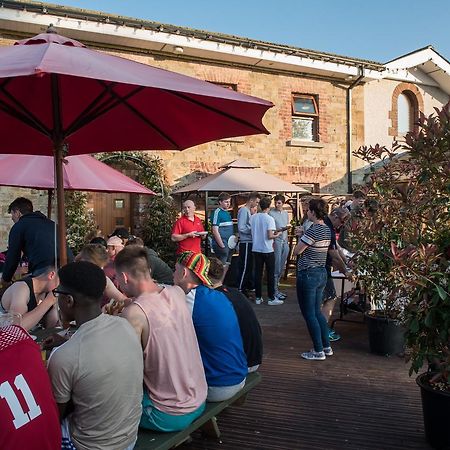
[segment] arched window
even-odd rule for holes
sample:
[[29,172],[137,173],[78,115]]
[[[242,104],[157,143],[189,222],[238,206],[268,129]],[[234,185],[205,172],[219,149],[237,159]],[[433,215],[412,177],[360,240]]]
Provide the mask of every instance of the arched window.
[[395,88],[392,95],[391,109],[389,112],[389,117],[391,120],[391,125],[389,128],[388,134],[396,139],[398,137],[402,137],[409,132],[414,131],[417,126],[417,121],[419,117],[419,113],[424,110],[424,104],[422,95],[417,86],[411,83],[400,83]]
[[398,96],[398,132],[401,136],[413,130],[414,114],[414,108],[410,99],[407,93],[403,92]]

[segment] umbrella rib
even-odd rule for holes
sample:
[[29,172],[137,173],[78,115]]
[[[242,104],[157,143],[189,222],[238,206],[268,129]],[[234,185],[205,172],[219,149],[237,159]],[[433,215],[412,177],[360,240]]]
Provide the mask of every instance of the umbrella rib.
[[98,103],[104,98],[109,90],[105,87],[104,91],[97,96],[78,116],[72,123],[65,131],[65,136],[67,137],[90,122],[96,119],[96,118],[110,110],[112,107],[116,107],[117,101],[110,108],[106,109],[107,105],[113,102],[112,98],[107,99],[101,103]]
[[41,133],[49,137],[51,136],[51,131],[35,116],[31,112],[24,108],[22,104],[4,88],[7,83],[3,83],[0,87],[1,92],[14,104],[12,105],[8,103],[3,100],[0,100],[0,108],[6,113],[31,127]]
[[[169,142],[176,148],[181,148],[171,137],[166,134],[158,127],[152,123],[141,113],[135,108],[126,101],[131,97],[135,95],[145,88],[141,86],[123,98],[108,86],[105,86],[105,83],[100,80],[96,80],[101,84],[109,91],[110,95],[116,99],[116,104],[122,104],[129,109],[143,121],[147,125],[155,131],[162,137]],[[112,109],[112,107],[109,107],[108,110]]]
[[[261,128],[254,125],[250,122],[236,117],[219,109],[205,104],[186,95],[179,92],[168,90],[164,91],[168,93],[192,103],[214,112],[218,114],[228,118],[234,121],[247,126],[260,132],[262,131]],[[264,131],[266,134],[268,132]]]

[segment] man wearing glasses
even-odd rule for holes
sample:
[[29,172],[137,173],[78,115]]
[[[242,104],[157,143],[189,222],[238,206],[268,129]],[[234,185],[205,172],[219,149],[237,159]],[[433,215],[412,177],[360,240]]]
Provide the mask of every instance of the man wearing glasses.
[[106,280],[103,270],[92,263],[85,261],[80,261],[63,266],[59,271],[60,284],[53,292],[57,297],[62,320],[68,322],[75,321],[78,329],[69,340],[54,350],[48,361],[48,368],[54,395],[60,414],[63,439],[62,448],[69,449],[90,449],[113,448],[119,450],[133,449],[136,440],[141,412],[143,374],[142,352],[139,341],[132,327],[124,318],[102,314],[100,306],[106,284]]

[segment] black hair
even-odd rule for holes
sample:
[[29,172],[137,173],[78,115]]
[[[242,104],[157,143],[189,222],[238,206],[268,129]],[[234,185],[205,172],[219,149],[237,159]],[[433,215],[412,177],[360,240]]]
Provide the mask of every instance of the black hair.
[[285,201],[285,197],[281,194],[276,194],[274,198],[274,202],[281,201],[282,201],[284,205]]
[[352,194],[353,198],[356,199],[365,199],[366,197],[365,193],[363,191],[359,190],[355,190]]
[[260,205],[261,210],[264,210],[270,207],[272,199],[270,198],[272,197],[263,197],[260,201],[259,207]]
[[326,202],[322,199],[311,199],[309,202],[309,207],[308,205],[309,210],[315,213],[316,217],[316,218],[320,220],[325,218],[327,215],[327,206]]
[[59,269],[58,273],[60,280],[60,284],[72,291],[76,294],[80,294],[89,299],[96,300],[100,300],[106,287],[106,277],[102,269],[93,263],[85,261],[78,261],[66,265]]
[[107,244],[106,240],[102,237],[94,237],[94,238],[90,240],[89,244],[98,244],[104,246],[106,248],[107,248]]
[[123,227],[117,227],[109,237],[111,237],[116,236],[122,239],[129,239],[130,235],[130,234],[127,228]]
[[28,199],[24,197],[18,197],[9,205],[8,209],[8,213],[10,213],[13,211],[18,210],[22,215],[27,214],[33,212],[33,206],[32,202]]

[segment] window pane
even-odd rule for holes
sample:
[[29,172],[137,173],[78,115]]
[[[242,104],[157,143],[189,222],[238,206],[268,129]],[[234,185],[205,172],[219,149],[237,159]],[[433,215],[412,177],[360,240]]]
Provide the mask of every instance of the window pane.
[[292,117],[292,137],[295,139],[299,139],[307,141],[314,141],[314,118],[308,118]]
[[294,113],[302,114],[315,114],[317,113],[315,109],[314,101],[310,98],[294,97]]
[[404,94],[400,94],[398,98],[398,134],[405,134],[411,130],[412,120],[412,107],[409,98]]

